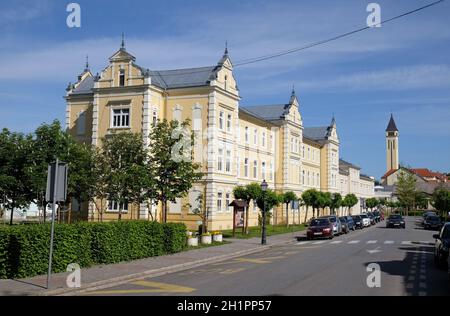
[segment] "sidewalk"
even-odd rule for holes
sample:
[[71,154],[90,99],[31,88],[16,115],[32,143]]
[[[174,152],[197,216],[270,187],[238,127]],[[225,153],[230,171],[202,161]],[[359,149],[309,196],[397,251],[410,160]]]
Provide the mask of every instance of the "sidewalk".
[[261,246],[261,238],[241,239],[226,239],[232,243],[219,246],[209,247],[182,252],[171,255],[142,259],[134,261],[115,264],[97,266],[81,269],[81,288],[75,289],[67,288],[66,279],[69,273],[60,273],[52,275],[50,289],[45,289],[46,281],[46,275],[17,280],[0,280],[0,295],[63,295],[78,294],[90,290],[96,290],[119,284],[141,279],[147,277],[154,277],[203,265],[227,260],[247,254],[260,252],[270,247],[295,242],[297,236],[304,236],[304,231],[290,233],[271,236],[267,237],[267,246]]

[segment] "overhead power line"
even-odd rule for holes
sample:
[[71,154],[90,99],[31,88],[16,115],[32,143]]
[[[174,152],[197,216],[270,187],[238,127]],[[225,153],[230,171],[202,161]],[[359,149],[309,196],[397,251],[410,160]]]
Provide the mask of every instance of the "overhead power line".
[[251,64],[275,58],[301,51],[321,45],[361,32],[380,25],[388,23],[401,18],[418,12],[436,5],[446,0],[439,0],[429,4],[393,17],[382,21],[371,26],[364,27],[345,33],[323,40],[300,47],[282,51],[275,53],[261,56],[253,58],[246,59],[239,61],[234,64],[235,67]]

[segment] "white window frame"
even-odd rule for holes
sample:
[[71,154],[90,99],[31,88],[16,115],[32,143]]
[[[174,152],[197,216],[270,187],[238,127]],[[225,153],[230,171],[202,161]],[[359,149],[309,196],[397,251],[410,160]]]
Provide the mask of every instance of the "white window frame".
[[219,128],[220,130],[224,130],[224,111],[220,111],[219,114]]
[[[110,128],[113,129],[127,129],[131,128],[131,106],[115,106],[110,108]],[[124,110],[128,111],[128,125],[123,125],[121,124],[117,126],[114,125],[114,117],[116,116],[115,111],[121,111],[121,112],[118,116],[120,117],[120,123],[122,123],[123,117],[124,116],[125,116],[122,112]]]
[[217,170],[219,171],[223,171],[223,166],[224,158],[223,153],[224,149],[222,148],[218,148],[218,153]]
[[261,170],[262,180],[266,180],[266,162],[264,161],[262,162],[261,163]]
[[253,163],[253,178],[255,179],[259,178],[257,177],[258,173],[258,164],[257,160],[254,160]]
[[266,134],[264,131],[262,134],[262,146],[265,147],[266,145]]
[[[108,204],[107,208],[107,212],[110,213],[118,213],[119,211],[119,203],[116,201],[108,200],[107,203]],[[127,204],[123,204],[123,207],[121,213],[128,213],[129,205],[129,203],[125,203]],[[110,207],[113,206],[115,207]]]
[[245,128],[245,143],[247,143],[248,145],[249,141],[249,128],[247,125]]
[[231,150],[226,150],[225,165],[225,172],[230,173],[231,173]]
[[229,206],[231,199],[231,193],[229,192],[228,191],[225,195],[225,209],[227,213],[231,212],[231,207]]
[[254,145],[258,145],[258,130],[256,129],[254,129]]
[[227,132],[230,133],[231,133],[232,121],[232,116],[231,114],[227,114]]
[[249,175],[249,158],[245,158],[244,161],[244,177],[247,177],[248,179]]
[[222,192],[218,192],[217,195],[217,210],[218,212],[222,212],[223,211],[222,204],[223,194]]

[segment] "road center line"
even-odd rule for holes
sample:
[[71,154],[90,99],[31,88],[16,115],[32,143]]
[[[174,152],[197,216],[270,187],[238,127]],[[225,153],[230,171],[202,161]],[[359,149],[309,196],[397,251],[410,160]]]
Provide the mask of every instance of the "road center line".
[[348,244],[357,244],[361,241],[357,240],[352,241],[348,242]]

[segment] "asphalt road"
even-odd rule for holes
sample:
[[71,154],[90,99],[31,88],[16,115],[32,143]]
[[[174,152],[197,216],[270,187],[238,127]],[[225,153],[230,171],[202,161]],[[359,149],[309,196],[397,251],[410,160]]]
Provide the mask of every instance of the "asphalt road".
[[[287,245],[270,248],[266,251],[233,259],[223,262],[135,282],[88,293],[83,295],[170,295],[223,296],[310,295],[416,295],[420,296],[431,295],[450,295],[450,289],[446,271],[437,269],[433,261],[433,231],[426,231],[421,228],[417,218],[407,218],[406,229],[387,229],[384,222],[368,228],[337,237],[332,240],[310,241],[302,241]],[[378,278],[372,274],[373,270],[367,272],[367,266],[373,263],[377,264],[381,270]],[[375,287],[369,287],[367,283],[368,276],[371,282],[380,281]]]

